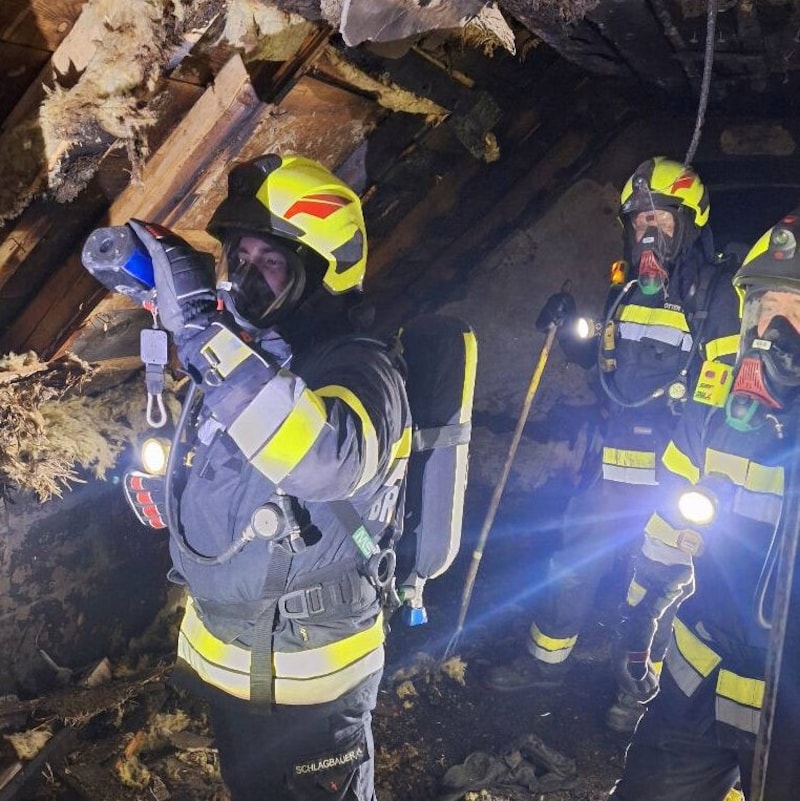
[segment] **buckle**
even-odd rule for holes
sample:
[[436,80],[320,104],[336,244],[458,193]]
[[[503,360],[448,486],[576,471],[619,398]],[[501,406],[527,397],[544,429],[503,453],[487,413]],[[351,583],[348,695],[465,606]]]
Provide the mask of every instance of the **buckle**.
[[[293,591],[285,594],[279,598],[278,603],[279,614],[285,619],[297,619],[310,617],[325,611],[322,585],[314,585],[314,586]],[[295,607],[299,604],[300,609],[289,609],[290,605]]]

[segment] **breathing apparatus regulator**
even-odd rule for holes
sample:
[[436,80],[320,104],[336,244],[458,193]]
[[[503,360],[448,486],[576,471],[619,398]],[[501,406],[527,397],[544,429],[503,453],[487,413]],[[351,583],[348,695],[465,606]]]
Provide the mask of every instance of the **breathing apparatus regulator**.
[[733,383],[726,405],[726,420],[731,427],[741,431],[755,430],[768,422],[772,424],[778,437],[783,437],[783,425],[779,416],[793,404],[800,389],[800,256],[797,252],[797,244],[800,233],[800,217],[788,215],[762,236],[750,251],[732,281],[740,299],[741,336]]

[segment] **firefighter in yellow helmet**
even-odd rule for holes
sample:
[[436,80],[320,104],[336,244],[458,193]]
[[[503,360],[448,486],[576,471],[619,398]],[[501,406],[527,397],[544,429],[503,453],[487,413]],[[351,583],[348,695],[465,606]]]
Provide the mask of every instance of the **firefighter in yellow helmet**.
[[[781,595],[777,562],[784,535],[798,521],[780,518],[785,495],[798,489],[786,486],[787,468],[795,456],[800,375],[800,209],[778,221],[752,248],[732,281],[742,298],[740,344],[727,403],[714,409],[693,402],[688,405],[662,458],[667,471],[659,488],[659,501],[645,528],[646,537],[629,592],[628,605],[618,633],[630,657],[643,674],[651,669],[653,632],[666,607],[693,581],[696,592],[678,610],[657,696],[645,714],[628,749],[623,776],[611,796],[618,801],[719,801],[739,779],[745,797],[749,797],[755,744],[761,722],[767,650]],[[796,733],[781,740],[793,743],[790,754],[770,749],[769,766],[776,787],[785,787],[785,798],[794,797],[796,781],[778,771],[796,769]],[[779,710],[773,719],[772,743],[776,745],[775,728],[793,720]],[[781,687],[796,687],[797,677],[782,671]]]
[[149,224],[131,223],[153,261],[159,319],[176,342],[178,358],[196,386],[184,406],[185,470],[173,484],[173,511],[167,512],[174,581],[187,585],[188,601],[178,640],[178,677],[208,701],[223,775],[234,801],[337,799],[374,800],[374,748],[370,722],[384,663],[383,595],[390,586],[393,557],[381,544],[392,534],[397,500],[410,449],[410,415],[402,374],[384,343],[351,334],[331,339],[320,300],[360,289],[366,268],[367,244],[361,205],[353,191],[322,165],[302,157],[269,154],[235,166],[230,172],[227,197],[212,216],[208,229],[224,246],[218,287],[225,309],[219,310],[207,259],[169,231]]
[[[584,366],[597,366],[608,416],[600,461],[585,490],[569,502],[562,524],[562,546],[550,562],[547,585],[539,595],[527,643],[528,654],[492,670],[488,683],[497,690],[543,689],[563,683],[572,652],[601,582],[621,556],[626,560],[634,553],[657,492],[656,463],[687,399],[695,390],[704,360],[716,370],[725,361],[732,362],[736,351],[738,323],[736,299],[730,284],[730,260],[715,258],[710,230],[708,193],[693,168],[659,156],[642,162],[626,182],[620,196],[619,218],[623,227],[625,261],[613,265],[604,323],[599,337],[577,345],[572,339],[569,315],[574,306],[554,296],[545,307],[538,323],[555,322],[561,326],[559,338],[567,354],[578,361],[588,351]],[[605,717],[609,727],[620,732],[632,732],[658,679],[648,675],[648,687],[626,674],[624,656],[616,655],[619,695]],[[669,640],[669,623],[667,619],[653,648],[653,662],[657,671]]]

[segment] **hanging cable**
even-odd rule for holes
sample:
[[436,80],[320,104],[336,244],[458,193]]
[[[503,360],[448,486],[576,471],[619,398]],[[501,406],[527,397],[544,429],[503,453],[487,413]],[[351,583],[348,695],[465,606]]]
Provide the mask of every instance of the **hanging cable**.
[[694,133],[684,160],[684,165],[689,165],[694,159],[700,138],[708,100],[713,63],[717,9],[717,0],[708,0],[707,13],[707,30],[703,73],[701,81],[701,88]]

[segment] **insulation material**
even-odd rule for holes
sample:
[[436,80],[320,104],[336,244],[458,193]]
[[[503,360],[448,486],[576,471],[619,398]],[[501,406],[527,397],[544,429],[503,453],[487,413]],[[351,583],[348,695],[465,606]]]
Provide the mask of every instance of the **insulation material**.
[[[65,158],[73,148],[102,145],[104,139],[116,139],[127,149],[135,178],[148,155],[143,133],[156,122],[157,113],[152,104],[162,72],[175,66],[175,52],[185,55],[184,37],[193,42],[192,27],[215,13],[220,0],[205,0],[190,5],[177,0],[89,0],[82,13],[93,15],[98,21],[96,29],[103,32],[92,44],[94,51],[84,71],[71,88],[57,86],[49,91],[39,113],[50,189],[58,193],[65,181],[64,166]],[[66,199],[81,190],[95,170],[83,166],[75,186],[66,190]]]
[[148,429],[142,397],[123,385],[108,390],[98,396],[80,395],[80,390],[92,373],[92,367],[76,358],[69,356],[50,363],[41,362],[34,353],[21,355],[11,354],[0,359],[0,488],[11,486],[32,490],[43,501],[62,495],[63,490],[82,480],[80,471],[88,471],[100,480],[113,467],[120,452]]
[[347,61],[331,48],[327,48],[325,52],[326,63],[337,75],[342,80],[353,87],[375,94],[378,104],[392,111],[426,115],[428,122],[437,123],[446,118],[450,112],[430,99],[417,95],[392,82],[384,83],[368,75]]
[[314,25],[298,15],[281,11],[273,6],[260,0],[229,0],[228,8],[222,38],[234,46],[242,49],[244,60],[284,61],[291,59],[297,52],[307,35],[314,29]]
[[470,18],[463,30],[463,38],[466,44],[481,49],[485,55],[491,56],[498,45],[513,55],[516,54],[516,46],[514,34],[495,3],[490,3],[482,8],[475,17]]

